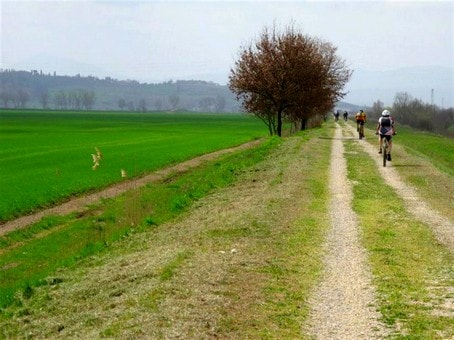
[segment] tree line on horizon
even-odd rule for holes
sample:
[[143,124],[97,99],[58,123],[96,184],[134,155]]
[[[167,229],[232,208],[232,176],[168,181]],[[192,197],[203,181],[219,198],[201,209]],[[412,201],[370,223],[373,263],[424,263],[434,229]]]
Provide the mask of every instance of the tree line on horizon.
[[397,92],[394,98],[394,101],[391,107],[385,107],[382,101],[378,100],[374,102],[370,110],[371,117],[378,119],[381,115],[381,112],[386,108],[390,110],[393,117],[398,124],[406,125],[419,130],[436,133],[450,137],[454,137],[454,108],[441,108],[436,105],[424,102],[420,99],[415,98],[410,94],[406,92]]
[[[248,112],[256,116],[266,124],[270,133],[280,135],[283,121],[292,122],[295,131],[322,123],[329,111],[340,104],[351,107],[350,113],[355,105],[338,102],[345,95],[342,91],[352,72],[345,67],[344,61],[336,56],[336,47],[326,42],[303,35],[289,27],[284,33],[274,29],[265,28],[260,38],[249,46],[242,48],[240,56],[231,72],[228,85],[224,86],[211,82],[192,80],[167,81],[159,84],[140,83],[133,80],[118,80],[108,77],[101,79],[91,76],[59,76],[35,70],[29,71],[0,70],[0,108],[36,108],[66,110],[119,110],[131,112],[164,111],[231,112]],[[427,104],[405,92],[396,93],[393,105],[389,108],[398,123],[422,130],[454,137],[454,108],[444,109],[432,104]],[[370,107],[364,107],[370,114],[370,118],[378,118],[385,107],[382,101],[378,100]]]
[[199,80],[171,80],[155,84],[143,83],[133,80],[119,80],[109,77],[102,79],[91,76],[62,76],[35,70],[30,71],[0,70],[0,108],[29,108],[71,110],[117,110],[141,112],[166,110],[171,111],[228,112],[239,112],[240,106],[227,86]]

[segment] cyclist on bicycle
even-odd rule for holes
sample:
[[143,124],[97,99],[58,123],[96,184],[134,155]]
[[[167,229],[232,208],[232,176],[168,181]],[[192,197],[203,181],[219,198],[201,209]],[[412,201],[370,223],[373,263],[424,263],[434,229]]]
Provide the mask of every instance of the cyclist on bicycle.
[[363,110],[359,110],[356,114],[355,117],[357,124],[357,132],[359,132],[360,125],[364,125],[365,124],[367,119],[366,114]]
[[348,119],[348,112],[346,111],[344,111],[343,116],[344,117],[344,121],[347,121]]
[[385,109],[382,113],[382,116],[379,118],[377,127],[376,132],[379,136],[379,153],[382,153],[382,148],[383,138],[387,138],[389,145],[389,151],[387,159],[389,161],[391,161],[392,139],[392,136],[396,134],[394,127],[394,121],[390,115],[390,111]]
[[364,131],[364,125],[366,122],[366,115],[364,111],[362,110],[358,110],[360,111],[356,113],[355,117],[357,124],[357,130],[359,133],[359,139],[362,139],[364,136],[365,138]]

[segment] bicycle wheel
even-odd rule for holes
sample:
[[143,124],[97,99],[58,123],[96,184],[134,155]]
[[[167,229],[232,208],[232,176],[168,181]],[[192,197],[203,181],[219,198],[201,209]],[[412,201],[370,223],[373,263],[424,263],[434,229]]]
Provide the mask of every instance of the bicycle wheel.
[[387,158],[388,154],[388,146],[387,141],[384,137],[382,149],[383,161],[383,167],[386,167]]

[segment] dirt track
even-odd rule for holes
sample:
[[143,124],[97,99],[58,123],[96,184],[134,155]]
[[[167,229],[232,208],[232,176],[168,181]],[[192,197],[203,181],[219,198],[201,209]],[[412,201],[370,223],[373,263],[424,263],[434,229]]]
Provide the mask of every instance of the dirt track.
[[331,218],[331,228],[327,236],[325,261],[325,274],[311,301],[312,309],[309,332],[318,339],[364,339],[383,338],[386,333],[386,327],[379,321],[380,315],[376,311],[375,290],[372,284],[372,276],[368,264],[366,250],[360,245],[359,236],[359,227],[356,215],[350,206],[353,195],[351,185],[347,179],[346,161],[344,155],[341,127],[337,125],[335,136],[332,144],[330,172],[330,182],[331,202],[330,206]]
[[221,150],[200,156],[178,164],[155,172],[143,177],[126,181],[116,184],[101,191],[75,198],[64,203],[48,209],[43,210],[33,214],[24,216],[0,225],[0,236],[16,229],[24,228],[29,225],[40,221],[43,217],[51,215],[65,215],[77,211],[83,212],[88,209],[88,205],[98,202],[101,199],[115,197],[131,189],[137,188],[153,182],[161,180],[170,174],[183,172],[200,164],[205,161],[213,159],[223,154],[229,153],[234,151],[248,148],[258,144],[261,140],[257,140],[252,142],[246,143],[236,147]]
[[[386,180],[387,184],[394,188],[398,194],[404,201],[408,211],[414,215],[417,219],[431,227],[435,235],[440,243],[445,245],[454,254],[454,226],[448,219],[429,207],[421,197],[416,193],[415,189],[404,182],[399,174],[392,165],[392,162],[388,163],[386,168],[382,166],[381,158],[377,156],[377,147],[373,146],[366,142],[360,143],[364,150],[369,154],[371,158],[375,159],[381,175]],[[356,136],[356,133],[353,127],[347,124],[347,126],[350,132]]]
[[[310,302],[312,311],[309,322],[309,334],[318,339],[385,339],[391,330],[380,322],[380,314],[374,309],[376,305],[375,292],[373,285],[366,252],[359,243],[359,228],[356,216],[351,207],[352,191],[351,185],[347,179],[341,129],[340,125],[336,123],[336,134],[333,140],[331,163],[331,228],[327,236],[325,262],[325,273]],[[364,140],[357,142],[376,161],[380,174],[404,201],[408,212],[431,228],[438,241],[446,247],[449,251],[454,252],[454,226],[448,219],[429,207],[413,188],[402,179],[390,161],[385,169],[381,163],[381,158],[377,156],[377,147]],[[448,297],[443,304],[446,311],[454,311],[453,300]],[[352,137],[357,135],[355,129],[347,124],[344,128]]]

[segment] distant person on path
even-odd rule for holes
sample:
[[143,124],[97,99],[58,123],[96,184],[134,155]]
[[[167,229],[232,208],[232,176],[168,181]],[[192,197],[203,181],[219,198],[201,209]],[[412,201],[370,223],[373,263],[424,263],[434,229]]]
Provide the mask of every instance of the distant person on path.
[[387,159],[389,161],[391,161],[392,139],[392,136],[396,134],[394,127],[394,121],[390,115],[390,111],[386,110],[383,110],[382,115],[379,119],[377,127],[376,132],[379,136],[379,153],[382,153],[382,148],[383,138],[387,139],[389,143],[389,151]]
[[348,112],[346,111],[344,111],[343,116],[345,121],[349,120],[348,119]]
[[334,114],[335,120],[337,122],[339,118],[340,114],[340,113],[338,109]]

